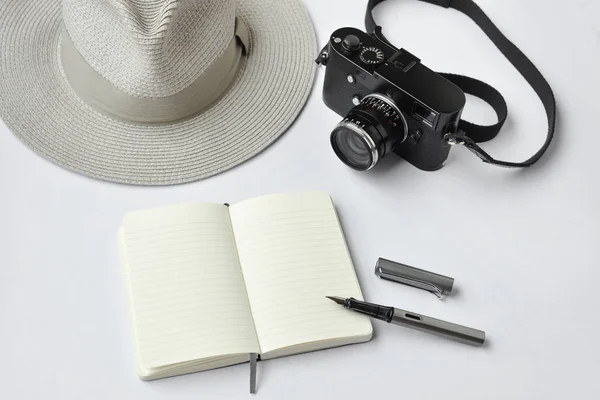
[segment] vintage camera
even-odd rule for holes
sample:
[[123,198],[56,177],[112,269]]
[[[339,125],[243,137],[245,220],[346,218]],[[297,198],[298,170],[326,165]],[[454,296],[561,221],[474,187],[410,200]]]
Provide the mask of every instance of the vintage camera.
[[345,164],[359,171],[370,170],[389,154],[394,152],[418,168],[427,171],[433,171],[442,168],[449,155],[450,145],[444,138],[446,134],[456,132],[467,98],[460,88],[422,64],[418,58],[403,49],[399,50],[355,28],[343,28],[334,32],[327,47],[323,50],[317,62],[326,66],[326,72],[323,97],[327,106],[345,118],[331,133],[331,143],[336,154]]

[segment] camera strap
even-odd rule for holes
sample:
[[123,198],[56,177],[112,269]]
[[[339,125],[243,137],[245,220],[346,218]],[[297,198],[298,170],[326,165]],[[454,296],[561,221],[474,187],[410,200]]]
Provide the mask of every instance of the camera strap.
[[[445,73],[440,74],[462,89],[466,93],[480,98],[489,104],[495,111],[498,117],[498,123],[488,126],[480,126],[461,119],[458,132],[446,135],[445,139],[451,144],[464,146],[485,162],[491,164],[509,168],[520,168],[532,166],[542,157],[549,147],[554,137],[556,117],[556,104],[554,95],[550,86],[543,76],[531,61],[509,40],[500,31],[477,4],[470,0],[419,0],[447,8],[453,8],[467,15],[484,31],[489,38],[521,74],[536,92],[543,104],[547,115],[548,125],[548,131],[545,143],[537,153],[526,161],[519,163],[496,160],[486,152],[477,144],[488,141],[496,137],[505,123],[508,111],[506,103],[502,95],[495,89],[489,85],[476,79],[465,76]],[[382,32],[382,28],[376,24],[371,10],[385,0],[369,0],[366,16],[366,24],[367,32],[382,41],[394,47],[385,37]]]

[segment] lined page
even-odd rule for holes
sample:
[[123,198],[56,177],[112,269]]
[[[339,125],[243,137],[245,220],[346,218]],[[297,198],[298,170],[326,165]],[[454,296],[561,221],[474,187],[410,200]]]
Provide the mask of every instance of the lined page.
[[[369,318],[347,311],[324,296],[336,296],[362,298],[355,272],[331,198],[324,192],[305,193],[274,195],[251,200],[233,206],[230,211],[242,267],[262,354],[308,343],[356,337],[358,342],[370,339],[372,328]],[[328,346],[321,344],[314,347],[322,348]]]
[[210,204],[189,204],[133,213],[125,217],[121,234],[126,279],[130,298],[134,336],[138,365],[142,375],[150,374],[149,370],[184,362],[225,355],[259,352],[259,348],[231,225],[228,208],[222,205]]

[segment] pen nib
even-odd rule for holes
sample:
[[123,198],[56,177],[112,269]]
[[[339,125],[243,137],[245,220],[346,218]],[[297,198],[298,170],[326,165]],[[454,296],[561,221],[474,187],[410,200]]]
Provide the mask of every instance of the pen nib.
[[325,296],[329,299],[340,305],[344,305],[346,301],[346,299],[339,297],[337,297]]

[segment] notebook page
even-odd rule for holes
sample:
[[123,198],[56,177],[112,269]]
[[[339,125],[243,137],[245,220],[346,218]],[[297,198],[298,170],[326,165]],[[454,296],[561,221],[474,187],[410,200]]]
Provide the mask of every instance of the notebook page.
[[125,274],[130,302],[138,368],[142,375],[149,374],[149,370],[184,362],[219,356],[243,353],[260,352],[232,230],[228,208],[222,205],[210,204],[190,204],[137,212],[126,215],[121,232],[121,244],[124,254]]
[[321,192],[274,195],[251,200],[232,206],[230,211],[242,267],[258,337],[263,354],[288,347],[314,342],[319,342],[352,337],[362,337],[364,341],[370,338],[372,327],[369,318],[348,311],[329,300],[324,296],[362,297],[353,266],[333,204],[328,194]]

